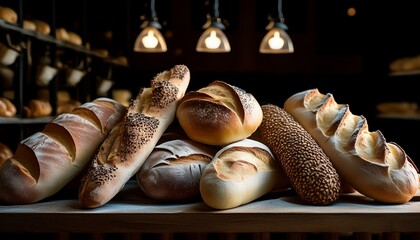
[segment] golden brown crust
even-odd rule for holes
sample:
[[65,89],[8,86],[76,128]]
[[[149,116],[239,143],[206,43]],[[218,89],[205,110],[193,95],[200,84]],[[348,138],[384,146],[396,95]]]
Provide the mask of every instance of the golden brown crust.
[[27,111],[31,114],[26,116],[27,117],[42,117],[51,115],[52,111],[52,107],[50,103],[48,101],[37,99],[31,99],[28,104],[29,111]]
[[135,100],[131,102],[126,115],[122,123],[114,128],[110,135],[101,146],[97,155],[93,160],[86,174],[83,178],[79,191],[79,200],[82,206],[88,208],[95,208],[104,205],[114,197],[131,177],[135,175],[154,148],[159,139],[175,118],[175,113],[178,102],[184,95],[190,80],[190,76],[189,69],[183,65],[176,65],[170,70],[165,71],[158,74],[151,80],[151,87],[141,89]]
[[182,99],[177,110],[177,117],[181,126],[189,137],[196,141],[211,145],[222,146],[249,137],[258,127],[262,120],[262,113],[260,105],[253,95],[237,87],[233,86],[221,81],[214,81],[207,86],[196,91],[190,91]]
[[21,141],[18,146],[14,156],[6,160],[0,167],[0,201],[12,204],[25,204],[37,202],[56,193],[80,173],[93,157],[98,147],[108,133],[114,125],[121,121],[125,113],[125,108],[117,102],[113,100],[98,99],[80,106],[71,113],[59,115],[49,122],[46,125],[42,132],[38,132]]
[[29,30],[34,31],[36,30],[36,26],[34,22],[30,20],[25,20],[27,19],[23,20],[23,28]]
[[367,121],[364,117],[352,114],[347,104],[337,104],[332,94],[322,94],[316,89],[310,89],[295,94],[286,100],[284,107],[314,138],[323,149],[330,159],[342,178],[351,185],[354,189],[363,194],[378,201],[397,204],[409,201],[416,193],[419,186],[418,171],[414,163],[401,147],[395,143],[387,142],[379,130],[373,132],[369,132]]
[[237,207],[249,203],[266,194],[274,189],[285,189],[290,187],[290,183],[286,175],[270,149],[265,145],[259,141],[248,139],[244,139],[228,145],[219,150],[203,171],[200,181],[200,191],[203,201],[212,208],[221,209],[227,209]]
[[5,160],[13,156],[14,155],[13,152],[9,146],[3,143],[0,143],[0,165],[2,165]]
[[17,22],[18,16],[15,10],[9,7],[1,6],[0,7],[0,19],[2,19],[7,22],[10,23],[16,24]]
[[299,196],[306,202],[317,205],[326,205],[334,203],[339,197],[341,183],[337,172],[320,146],[315,141],[310,134],[283,109],[275,105],[268,104],[262,106],[264,116],[263,121],[259,129],[260,135],[263,143],[270,147],[282,166],[290,180],[293,187]]
[[16,115],[17,110],[13,103],[7,98],[3,97],[0,97],[0,117],[12,117]]
[[34,21],[33,19],[33,22],[36,26],[36,31],[44,35],[49,35],[51,31],[50,25],[46,22],[42,20],[35,19]]

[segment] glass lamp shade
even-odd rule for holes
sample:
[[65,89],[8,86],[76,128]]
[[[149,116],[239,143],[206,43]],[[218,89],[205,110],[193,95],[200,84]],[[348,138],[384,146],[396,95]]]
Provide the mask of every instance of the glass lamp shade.
[[196,51],[198,52],[219,53],[230,52],[231,48],[228,40],[226,36],[221,29],[218,28],[213,26],[210,26],[210,27],[206,29],[200,37],[197,43],[196,47]]
[[293,44],[290,37],[283,29],[275,27],[270,30],[265,36],[261,42],[259,52],[262,53],[274,54],[281,53],[293,53],[294,49]]
[[134,46],[134,51],[139,52],[150,52],[154,53],[159,52],[166,52],[167,50],[167,46],[164,38],[158,29],[152,26],[148,26],[143,29],[140,33],[136,39]]

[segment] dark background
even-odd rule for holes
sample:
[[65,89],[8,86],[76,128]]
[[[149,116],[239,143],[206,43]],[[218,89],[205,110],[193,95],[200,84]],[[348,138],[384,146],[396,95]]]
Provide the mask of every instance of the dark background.
[[[114,76],[116,83],[115,88],[129,88],[135,95],[141,87],[148,86],[151,78],[158,73],[177,64],[185,64],[190,68],[191,76],[190,91],[205,86],[213,80],[222,80],[242,88],[254,95],[261,104],[272,103],[282,106],[283,102],[294,93],[311,88],[317,88],[324,93],[332,93],[338,103],[348,103],[353,114],[367,116],[371,132],[380,129],[388,140],[401,144],[414,159],[420,158],[420,152],[417,148],[420,131],[418,120],[384,119],[377,117],[376,104],[387,101],[409,101],[420,102],[416,80],[420,76],[389,76],[388,66],[391,61],[401,57],[411,57],[420,54],[420,37],[418,33],[420,2],[407,0],[394,1],[332,0],[283,0],[283,12],[295,50],[293,54],[262,54],[258,52],[259,44],[266,32],[267,18],[269,14],[276,14],[276,1],[240,0],[219,0],[220,16],[227,26],[225,33],[229,39],[232,51],[228,53],[214,54],[195,52],[195,45],[202,31],[207,11],[204,0],[156,0],[156,10],[169,50],[164,53],[137,53],[132,51],[135,39],[140,31],[141,17],[149,14],[149,1],[139,0],[105,0],[101,1],[73,0],[22,0],[24,19],[41,19],[80,34],[85,42],[89,43],[92,48],[107,48],[112,56],[125,55],[129,61],[129,67],[115,69]],[[12,0],[0,0],[0,5],[14,7],[18,6],[20,1]],[[357,15],[349,18],[346,13],[349,7],[356,7]]]

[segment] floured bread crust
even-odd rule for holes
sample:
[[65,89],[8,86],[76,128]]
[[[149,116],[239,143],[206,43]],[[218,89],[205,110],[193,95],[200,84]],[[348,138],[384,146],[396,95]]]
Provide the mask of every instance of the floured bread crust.
[[351,114],[348,104],[338,104],[332,94],[322,94],[316,89],[310,89],[296,94],[287,99],[283,108],[292,115],[314,138],[328,156],[339,173],[353,188],[361,193],[378,201],[397,204],[409,201],[416,193],[419,187],[418,170],[413,161],[397,143],[386,141],[382,133],[378,130],[373,132],[369,131],[367,120],[362,116]]
[[219,150],[211,161],[204,170],[200,182],[200,192],[203,199],[206,204],[216,209],[227,209],[237,207],[253,201],[274,189],[284,189],[290,187],[289,180],[269,148],[259,141],[248,139],[243,140],[232,143]]

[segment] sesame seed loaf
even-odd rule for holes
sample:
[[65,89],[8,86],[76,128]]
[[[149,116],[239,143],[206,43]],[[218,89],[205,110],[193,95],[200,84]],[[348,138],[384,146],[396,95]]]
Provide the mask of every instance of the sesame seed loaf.
[[318,205],[326,205],[334,203],[339,197],[341,182],[338,174],[326,155],[310,134],[283,109],[276,105],[271,104],[267,104],[262,106],[263,113],[264,117],[261,125],[257,131],[261,141],[267,145],[273,152],[289,178],[294,189],[301,199],[311,204]]
[[221,81],[214,81],[208,85],[198,90],[188,92],[181,100],[176,113],[178,119],[181,126],[189,137],[193,140],[210,145],[223,146],[236,141],[249,137],[258,127],[262,120],[262,112],[259,104],[252,94],[248,93],[241,89]]
[[190,80],[190,73],[188,68],[183,65],[177,65],[170,69],[157,74],[151,81],[151,87],[141,89],[135,100],[130,103],[127,113],[123,121],[113,129],[107,138],[101,146],[98,153],[92,161],[85,176],[83,176],[79,191],[79,200],[82,206],[86,208],[94,208],[102,206],[111,200],[123,187],[129,179],[135,175],[154,148],[160,138],[174,119],[178,101],[184,96]]
[[230,144],[219,150],[208,165],[204,169],[200,181],[200,193],[205,203],[209,206],[216,209],[225,209],[234,208],[251,202],[275,189],[283,190],[290,187],[290,183],[286,175],[270,149],[261,142],[247,138]]
[[285,101],[284,108],[290,114],[311,134],[327,155],[342,178],[356,190],[366,196],[381,202],[395,204],[405,203],[415,195],[419,187],[418,171],[414,163],[401,147],[395,143],[387,142],[380,131],[370,132],[365,117],[352,114],[347,104],[337,104],[332,94],[322,94],[316,88],[296,93]]
[[23,140],[19,143],[13,157],[7,159],[0,166],[0,201],[12,204],[27,204],[36,202],[44,199],[56,193],[82,172],[91,160],[100,145],[110,131],[117,123],[121,121],[126,111],[126,107],[111,99],[105,98],[99,98],[91,102],[88,102],[76,108],[70,113],[58,115],[48,123],[45,126],[42,132],[37,132]]

